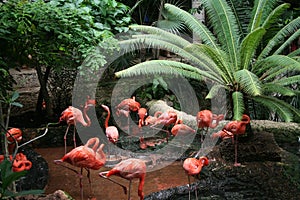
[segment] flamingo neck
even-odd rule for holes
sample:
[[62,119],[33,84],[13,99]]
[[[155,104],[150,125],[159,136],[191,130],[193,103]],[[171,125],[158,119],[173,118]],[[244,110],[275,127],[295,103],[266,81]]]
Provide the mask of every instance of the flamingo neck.
[[88,107],[86,105],[83,110],[83,115],[86,120],[86,123],[82,125],[86,126],[90,126],[91,125],[91,121],[87,114]]
[[85,145],[87,147],[93,146],[90,148],[92,148],[94,152],[96,152],[99,145],[99,139],[97,137],[89,139]]
[[106,118],[105,121],[105,128],[109,127],[108,126],[109,119],[111,114],[109,109],[107,109],[107,113],[108,113]]
[[101,144],[97,151],[97,152],[99,155],[99,159],[104,165],[106,162],[106,156],[104,152],[103,151],[104,144]]

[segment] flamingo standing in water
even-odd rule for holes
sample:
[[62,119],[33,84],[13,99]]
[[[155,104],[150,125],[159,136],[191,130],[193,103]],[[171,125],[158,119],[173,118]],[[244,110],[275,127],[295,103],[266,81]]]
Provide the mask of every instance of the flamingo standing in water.
[[166,132],[166,139],[168,143],[168,140],[170,132],[167,130],[162,129],[155,127],[158,125],[162,125],[167,127],[171,125],[172,124],[176,124],[180,121],[179,120],[177,117],[177,113],[174,111],[170,110],[166,112],[161,113],[163,112],[157,111],[154,115],[159,117],[152,117],[151,121],[152,120],[154,120],[150,123],[148,122],[146,117],[146,124],[151,124],[151,128]]
[[[189,188],[191,184],[190,181],[190,176],[198,175],[201,171],[203,167],[203,166],[207,166],[209,163],[209,161],[207,157],[200,157],[199,159],[195,158],[188,158],[184,161],[183,166],[184,169],[187,174],[188,178],[189,186]],[[195,188],[195,193],[196,199],[198,199],[197,195],[197,191]],[[189,192],[189,200],[190,198],[190,190]]]
[[146,172],[146,166],[145,162],[139,159],[129,158],[131,159],[124,160],[119,163],[109,171],[101,172],[100,171],[99,176],[107,179],[119,185],[124,189],[124,193],[126,194],[127,192],[127,188],[119,183],[109,178],[110,176],[115,175],[125,179],[129,180],[129,187],[128,200],[130,200],[130,197],[131,183],[133,179],[137,178],[139,179],[138,194],[139,198],[140,196],[140,200],[143,200],[144,198],[143,188],[145,180]]
[[[58,160],[54,160],[54,163],[62,166],[73,171],[77,174],[79,175],[80,181],[80,187],[81,199],[83,199],[83,190],[82,179],[83,169],[84,167],[87,171],[87,175],[89,182],[90,189],[90,193],[92,193],[92,190],[90,176],[90,169],[94,170],[98,170],[105,164],[106,160],[106,156],[103,151],[104,144],[99,145],[100,143],[99,138],[95,137],[89,139],[85,145],[79,146],[73,149],[62,157],[62,158]],[[81,169],[80,173],[73,169],[67,166],[61,164],[65,162],[76,167],[80,167]]]
[[15,149],[18,143],[21,142],[22,138],[22,131],[18,128],[12,128],[8,130],[6,134],[7,139],[8,143],[8,150],[9,154],[13,154],[13,152]]
[[185,140],[184,137],[188,137],[190,134],[194,134],[196,131],[196,130],[192,128],[185,124],[183,124],[181,120],[179,120],[179,124],[176,124],[172,127],[171,132],[173,136],[176,136],[181,137],[180,143],[181,141],[181,147],[182,145],[182,141]]
[[[196,117],[198,128],[202,129],[201,130],[201,142],[203,142],[203,138],[205,134],[206,135],[208,131],[208,128],[214,128],[218,126],[219,122],[220,121],[224,119],[224,115],[223,114],[219,115],[214,114],[209,110],[202,110],[198,112]],[[216,121],[215,122],[215,123],[212,122]],[[203,129],[206,128],[206,130]]]
[[109,126],[108,123],[110,118],[111,112],[110,114],[110,110],[108,106],[102,104],[103,109],[108,113],[106,118],[105,121],[105,128],[106,136],[109,142],[108,144],[108,154],[107,157],[110,157],[110,145],[112,144],[109,144],[111,142],[113,144],[114,144],[118,141],[119,137],[119,133],[117,128],[114,126]]
[[[243,115],[241,121],[236,120],[228,123],[224,126],[222,130],[216,133],[212,134],[212,137],[220,137],[223,139],[231,138],[233,143],[235,144],[235,159],[234,166],[240,166],[241,164],[237,162],[237,150],[238,136],[241,135],[245,134],[246,129],[246,125],[250,123],[250,118],[248,115],[244,114]],[[235,141],[234,139],[235,137]]]
[[64,137],[65,153],[66,155],[67,149],[66,145],[67,147],[66,140],[68,131],[71,125],[75,126],[74,127],[73,133],[73,137],[74,147],[76,147],[76,142],[75,127],[77,123],[79,123],[81,124],[85,127],[87,127],[91,125],[91,121],[87,114],[89,107],[94,106],[95,106],[96,103],[95,100],[90,99],[88,95],[88,98],[83,109],[83,112],[79,109],[72,106],[70,106],[61,113],[61,117],[59,119],[59,123],[64,122],[66,122],[68,126],[67,127]]
[[128,118],[127,119],[128,134],[130,134],[130,125],[129,116],[131,111],[133,112],[137,112],[141,107],[140,103],[135,100],[135,96],[131,97],[133,98],[128,98],[121,101],[116,107],[116,112],[117,116],[123,115]]

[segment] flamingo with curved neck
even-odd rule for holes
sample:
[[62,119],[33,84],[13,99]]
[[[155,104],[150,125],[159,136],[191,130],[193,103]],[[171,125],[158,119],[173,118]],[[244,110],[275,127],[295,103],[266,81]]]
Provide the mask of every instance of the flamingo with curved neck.
[[112,142],[114,144],[118,141],[119,135],[118,129],[114,126],[109,126],[108,124],[110,117],[111,114],[110,111],[109,107],[105,105],[102,105],[103,109],[107,112],[107,116],[105,120],[105,128],[106,136],[110,142]]
[[144,196],[143,187],[145,182],[146,170],[146,166],[145,162],[139,159],[130,158],[122,161],[113,167],[114,168],[109,171],[101,172],[100,171],[99,176],[107,179],[119,185],[123,188],[125,195],[127,191],[127,188],[123,185],[109,178],[110,176],[115,175],[125,179],[129,180],[129,185],[128,200],[130,200],[130,194],[131,184],[133,179],[138,178],[139,180],[138,191],[138,195],[140,198],[140,200],[144,200]]
[[83,125],[81,126],[87,127],[91,125],[91,121],[87,114],[88,109],[92,106],[95,106],[95,100],[91,100],[88,96],[88,98],[83,109],[83,112],[79,109],[75,107],[71,106],[70,106],[61,113],[61,117],[59,118],[59,122],[66,122],[68,126],[65,133],[64,137],[65,153],[66,155],[66,146],[67,146],[66,142],[67,134],[71,125],[75,126],[74,127],[73,133],[73,137],[74,147],[76,147],[76,142],[75,127],[77,123],[79,123]]
[[[202,110],[198,112],[196,117],[198,128],[202,129],[201,130],[201,142],[203,142],[203,138],[205,134],[206,135],[208,131],[208,128],[214,128],[218,126],[219,122],[220,121],[224,119],[224,115],[223,114],[219,115],[214,114],[209,110]],[[215,123],[212,122],[216,121],[215,122]],[[203,129],[206,128],[206,130]]]
[[[189,184],[189,188],[191,184],[190,181],[190,176],[198,175],[201,171],[203,167],[208,165],[209,163],[209,162],[208,158],[203,156],[198,159],[196,158],[189,158],[185,159],[184,164],[183,162],[183,167],[185,171],[187,173]],[[198,199],[197,196],[197,190],[195,190],[196,199]],[[190,190],[189,192],[189,200],[190,198]]]
[[244,114],[243,114],[241,120],[238,120],[232,121],[226,124],[221,131],[212,134],[212,137],[220,137],[223,139],[231,138],[235,146],[235,159],[234,166],[240,166],[240,163],[237,162],[237,150],[238,136],[241,135],[245,134],[247,124],[249,124],[251,119],[250,118],[248,115]]
[[[88,171],[87,176],[89,181],[90,187],[90,193],[92,190],[91,186],[90,173],[90,169],[95,170],[99,170],[106,162],[106,156],[104,152],[103,151],[104,144],[99,145],[100,143],[99,138],[95,137],[89,139],[85,145],[79,146],[73,149],[62,157],[62,158],[58,160],[54,160],[54,163],[71,170],[78,174],[80,178],[80,185],[81,199],[83,199],[83,189],[82,180],[83,168],[84,168]],[[80,173],[73,169],[67,166],[61,164],[64,162],[68,163],[76,167],[80,167],[81,169]]]

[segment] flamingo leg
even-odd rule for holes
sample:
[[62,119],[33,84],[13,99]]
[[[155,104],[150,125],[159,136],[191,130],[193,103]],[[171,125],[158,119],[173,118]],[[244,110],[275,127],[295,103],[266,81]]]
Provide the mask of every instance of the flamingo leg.
[[240,166],[241,164],[237,162],[237,153],[238,139],[236,135],[235,146],[235,161],[234,166]]
[[108,171],[104,172],[100,172],[99,175],[101,177],[107,179],[116,184],[122,187],[124,191],[124,194],[127,194],[127,190],[126,186],[123,185],[105,176],[106,173],[107,175]]
[[130,198],[131,186],[132,180],[130,178],[129,182],[129,186],[128,199],[128,200],[132,199]]
[[89,182],[90,194],[94,193],[93,192],[92,189],[92,185],[90,184],[92,184],[90,175],[90,171],[87,167],[86,169],[87,171],[87,177]]
[[76,148],[76,131],[75,126],[74,124],[73,136],[74,148]]
[[64,138],[65,151],[65,155],[67,151],[67,146],[66,142],[67,138],[67,134],[70,126],[69,124],[68,126],[65,133]]
[[191,187],[190,176],[188,174],[188,180],[189,194],[189,200],[191,199]]
[[167,142],[168,144],[169,132],[168,130],[161,129],[154,126],[156,125],[151,125],[153,126],[149,126],[153,129],[155,129],[161,131],[166,132],[166,136]]
[[81,172],[80,181],[80,188],[81,200],[83,200],[83,189],[82,178],[83,168],[81,168]]
[[81,169],[81,173],[80,173],[77,171],[69,167],[62,164],[64,162],[61,160],[54,160],[54,163],[70,170],[74,172],[79,176],[80,180],[80,187],[81,199],[83,200],[83,194],[82,179],[82,167]]

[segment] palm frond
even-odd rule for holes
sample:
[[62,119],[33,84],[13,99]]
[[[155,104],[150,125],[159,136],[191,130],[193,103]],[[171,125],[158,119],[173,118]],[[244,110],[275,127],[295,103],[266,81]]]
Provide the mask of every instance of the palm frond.
[[287,47],[289,47],[292,42],[300,36],[300,29],[298,30],[294,33],[281,45],[279,47],[273,54],[274,55],[282,53]]
[[[297,49],[293,51],[286,56],[290,57],[294,57],[299,56],[300,54],[300,48]],[[293,58],[295,59],[297,58]]]
[[290,4],[286,3],[284,3],[278,6],[269,14],[267,18],[264,22],[262,26],[264,28],[267,30],[268,29],[274,24],[278,23],[278,19],[280,19],[282,14],[290,7]]
[[172,33],[166,31],[158,28],[156,27],[141,25],[130,25],[129,28],[136,31],[144,32],[159,36],[162,40],[167,41],[178,46],[182,47],[182,48],[190,44],[190,42],[184,39],[184,38]]
[[194,48],[190,50],[196,50],[196,52],[201,52],[211,59],[216,65],[218,71],[218,75],[221,76],[225,83],[226,84],[228,84],[234,82],[233,72],[233,68],[230,65],[230,63],[228,63],[227,54],[221,51],[204,44],[203,45],[199,45],[195,44],[196,45],[191,45],[189,46]]
[[285,102],[274,97],[268,96],[257,96],[253,98],[253,100],[265,106],[269,109],[277,113],[281,118],[283,120],[286,122],[291,122],[293,119],[293,114],[297,116],[300,116],[300,115],[299,111],[289,104]]
[[243,91],[247,94],[253,96],[261,95],[262,91],[261,90],[261,84],[257,76],[248,70],[247,69],[243,69],[236,72],[235,75],[236,79],[240,86],[242,91]]
[[238,49],[239,35],[239,30],[236,19],[233,13],[227,3],[223,0],[203,0],[203,4],[207,13],[207,15],[214,29],[214,30],[218,37],[223,50],[228,53],[230,62],[233,64],[234,69],[238,69],[239,62],[240,62],[239,58],[240,58]]
[[277,33],[268,43],[265,47],[260,54],[257,59],[259,60],[264,58],[269,55],[269,54],[273,49],[276,46],[283,43],[284,39],[289,36],[300,28],[300,17],[299,17],[295,19],[294,19],[280,30]]
[[202,41],[202,42],[215,48],[217,48],[218,47],[216,38],[215,37],[208,28],[197,19],[189,13],[173,5],[169,4],[165,4],[165,8],[171,13],[179,19],[183,21],[188,28],[194,32],[192,33],[199,37]]
[[218,51],[215,49],[207,45],[203,44],[192,44],[188,46],[183,49],[197,56],[200,59],[206,58],[206,57],[210,59],[207,61],[212,61],[214,65],[210,64],[211,65],[206,65],[210,67],[210,70],[213,70],[216,74],[216,76],[222,77],[225,83],[230,83],[233,79],[231,70],[227,65],[226,60],[226,54],[219,54],[223,51]]
[[175,76],[179,76],[179,75],[201,81],[205,79],[206,78],[216,82],[219,83],[220,81],[221,80],[217,79],[209,73],[205,71],[199,69],[190,65],[174,61],[168,60],[153,60],[141,63],[140,63],[129,68],[115,73],[116,77],[132,77],[141,75],[154,74],[166,74]]
[[276,80],[272,81],[272,85],[273,84],[284,86],[290,85],[296,83],[300,83],[300,75],[295,75],[293,76],[286,77],[279,79],[274,79]]
[[219,84],[215,84],[210,88],[209,92],[205,98],[206,99],[211,99],[215,97],[216,97],[217,93],[218,95],[219,90],[223,88],[224,89],[225,89],[224,85]]
[[243,94],[241,92],[237,91],[236,91],[232,93],[233,107],[233,114],[234,112],[233,120],[241,120],[242,116],[243,115],[245,110]]
[[281,85],[272,83],[266,83],[268,84],[263,84],[264,95],[265,94],[267,94],[278,93],[284,96],[294,96],[296,95],[295,91],[289,88],[287,88]]
[[232,8],[232,12],[234,13],[235,17],[237,20],[238,25],[242,38],[247,34],[247,30],[248,26],[251,16],[251,10],[252,8],[249,1],[233,0],[229,0],[228,3],[231,8]]
[[259,77],[260,75],[260,79],[266,81],[270,81],[277,76],[283,74],[287,73],[289,71],[300,71],[300,62],[299,62],[294,59],[287,56],[279,55],[273,55],[266,58],[259,62],[255,66],[256,73]]
[[266,32],[267,31],[263,28],[259,27],[247,35],[243,40],[241,44],[240,50],[241,52],[241,69],[249,69],[251,59],[252,59],[259,44],[260,44],[261,40]]
[[257,28],[260,27],[267,17],[274,7],[277,2],[277,0],[255,0],[254,8],[253,8],[251,17],[252,16],[251,20],[249,24],[248,32],[251,32]]

